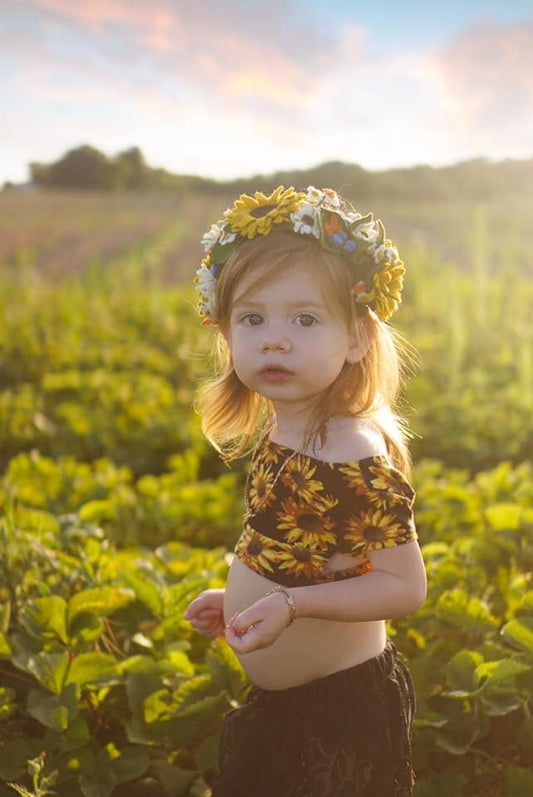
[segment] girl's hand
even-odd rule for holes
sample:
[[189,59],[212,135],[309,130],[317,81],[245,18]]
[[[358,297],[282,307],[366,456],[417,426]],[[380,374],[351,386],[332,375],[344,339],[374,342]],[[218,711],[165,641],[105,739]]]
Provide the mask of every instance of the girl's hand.
[[225,628],[223,610],[223,606],[225,589],[210,589],[203,592],[195,599],[190,603],[183,617],[189,621],[196,631],[209,637],[214,638],[224,633]]
[[236,653],[247,653],[268,647],[274,643],[286,627],[290,624],[291,616],[290,609],[283,595],[278,593],[274,593],[260,599],[243,611],[233,616],[226,627],[226,640]]

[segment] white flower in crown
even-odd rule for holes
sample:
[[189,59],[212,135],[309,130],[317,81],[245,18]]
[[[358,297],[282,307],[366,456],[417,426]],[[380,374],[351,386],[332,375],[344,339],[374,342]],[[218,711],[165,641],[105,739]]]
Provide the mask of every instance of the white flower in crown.
[[336,192],[331,189],[323,189],[325,190],[318,189],[313,186],[308,186],[306,199],[308,203],[315,205],[322,205],[326,203],[331,208],[340,208],[340,201]]
[[222,233],[218,242],[222,245],[230,244],[235,240],[237,236],[235,232],[226,231],[222,230]]
[[203,312],[208,315],[212,314],[214,307],[214,301],[216,290],[217,280],[209,267],[204,263],[201,268],[196,271],[196,279],[194,280],[196,288],[199,294],[199,305]]
[[293,224],[293,230],[297,233],[311,235],[319,239],[320,235],[320,231],[318,218],[319,210],[315,204],[305,202],[296,211],[291,214],[290,218]]
[[319,204],[323,202],[325,198],[325,195],[323,191],[314,187],[315,186],[309,186],[307,190],[307,194],[306,199],[308,203]]
[[371,221],[358,225],[353,231],[354,237],[366,241],[370,244],[374,243],[379,238],[379,229],[375,222]]
[[378,247],[374,246],[369,247],[370,251],[373,251],[374,260],[378,265],[384,261],[388,262],[394,265],[401,262],[397,248],[391,244],[390,240],[386,240],[383,244]]
[[206,252],[211,251],[218,241],[223,231],[223,228],[220,223],[212,225],[210,229],[202,238],[202,243]]

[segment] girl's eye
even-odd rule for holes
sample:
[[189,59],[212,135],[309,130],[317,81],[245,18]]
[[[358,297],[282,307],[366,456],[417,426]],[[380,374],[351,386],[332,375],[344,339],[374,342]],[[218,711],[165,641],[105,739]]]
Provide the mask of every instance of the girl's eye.
[[309,327],[317,323],[317,319],[313,315],[306,313],[301,313],[295,319],[297,324],[305,327]]
[[256,313],[248,313],[242,317],[241,321],[248,325],[252,326],[256,326],[262,323],[262,316]]

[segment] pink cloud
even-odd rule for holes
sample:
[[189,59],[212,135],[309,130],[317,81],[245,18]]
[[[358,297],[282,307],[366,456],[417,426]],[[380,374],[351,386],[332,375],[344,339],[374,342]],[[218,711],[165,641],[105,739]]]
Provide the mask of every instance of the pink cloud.
[[153,79],[161,75],[168,86],[173,80],[185,81],[191,89],[204,95],[207,101],[234,105],[257,102],[280,108],[307,106],[334,65],[335,49],[329,36],[308,27],[288,0],[272,0],[268,5],[251,3],[247,5],[220,2],[192,3],[186,0],[154,0],[149,4],[135,4],[121,0],[93,0],[87,3],[72,3],[67,0],[29,0],[29,7],[55,24],[73,27],[77,33],[93,39],[93,47],[105,55],[110,64],[121,64],[134,70],[136,60],[148,62]]
[[30,0],[30,4],[35,8],[53,12],[91,28],[97,29],[110,23],[126,23],[141,27],[145,25],[150,25],[153,17],[153,5],[134,4],[124,0],[91,0],[87,2],[72,3],[67,0]]
[[447,47],[436,52],[431,59],[433,72],[439,82],[443,97],[451,108],[462,114],[464,123],[485,131],[491,126],[503,127],[514,126],[521,118],[533,123],[533,20],[503,26],[491,24],[481,24],[470,29]]

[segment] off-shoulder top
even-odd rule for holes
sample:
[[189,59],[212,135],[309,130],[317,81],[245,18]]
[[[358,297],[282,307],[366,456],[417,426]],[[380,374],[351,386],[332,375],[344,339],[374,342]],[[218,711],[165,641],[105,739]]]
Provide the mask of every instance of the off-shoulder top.
[[[404,544],[417,539],[413,516],[414,491],[401,472],[392,465],[384,454],[344,463],[323,461],[266,439],[253,458],[247,487],[249,510],[244,519],[242,533],[234,550],[237,556],[248,568],[283,586],[303,586],[363,575],[372,570],[368,552]],[[334,571],[328,569],[328,561],[337,552],[357,557],[355,565],[346,570]]]

